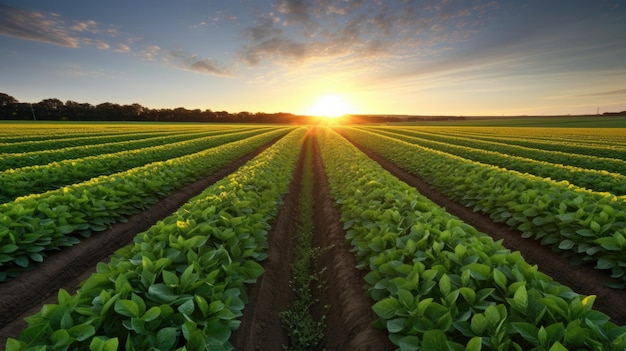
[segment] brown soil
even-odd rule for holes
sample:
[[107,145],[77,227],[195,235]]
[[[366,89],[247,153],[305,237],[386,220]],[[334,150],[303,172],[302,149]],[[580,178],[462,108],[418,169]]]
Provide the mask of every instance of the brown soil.
[[23,273],[16,278],[0,284],[0,350],[4,349],[7,337],[15,338],[27,325],[23,319],[38,312],[43,304],[56,303],[56,294],[60,287],[72,293],[78,288],[79,283],[88,278],[93,273],[98,262],[105,261],[116,250],[131,243],[136,234],[146,230],[155,223],[171,214],[190,199],[204,190],[209,186],[237,169],[272,144],[273,142],[245,156],[205,178],[201,179],[163,199],[147,210],[130,217],[127,222],[114,225],[108,230],[95,234],[83,240],[77,245],[49,254],[45,261],[34,269]]
[[537,265],[540,271],[550,276],[555,280],[581,294],[597,296],[594,304],[594,308],[610,316],[613,322],[619,325],[626,325],[626,291],[607,287],[606,283],[610,281],[610,276],[607,272],[594,269],[592,265],[574,265],[566,258],[535,240],[522,238],[520,232],[502,223],[496,223],[487,215],[473,211],[473,210],[451,200],[432,188],[422,179],[406,171],[368,149],[364,148],[343,135],[363,152],[401,180],[414,187],[423,195],[429,198],[438,205],[480,231],[489,235],[495,240],[503,239],[503,244],[512,251],[519,251],[527,262],[533,265]]
[[287,345],[288,339],[286,334],[282,327],[279,315],[281,311],[287,310],[291,298],[290,279],[292,275],[291,262],[293,261],[295,237],[297,228],[299,198],[303,167],[303,147],[288,191],[283,200],[283,205],[276,219],[267,235],[268,242],[267,259],[262,264],[265,271],[248,291],[248,302],[244,308],[240,326],[232,335],[231,342],[236,350],[241,351],[268,350],[281,350],[283,345]]
[[[312,289],[320,303],[312,312],[316,321],[327,311],[323,306],[328,305],[325,333],[326,339],[320,349],[331,350],[370,350],[383,351],[395,349],[389,340],[385,331],[369,326],[376,318],[371,308],[373,301],[365,296],[363,273],[355,268],[356,263],[345,239],[345,235],[339,220],[339,215],[330,198],[317,143],[314,142],[313,160],[314,176],[314,233],[313,246],[323,248],[321,255],[316,261],[313,269],[317,272],[322,272],[323,289]],[[286,333],[281,329],[279,313],[287,309],[292,293],[289,284],[294,247],[294,241],[297,230],[298,204],[302,172],[303,154],[289,191],[284,200],[284,205],[268,236],[268,260],[264,262],[265,271],[251,290],[248,303],[245,307],[241,325],[231,339],[236,350],[241,351],[266,350],[281,350],[281,345],[287,345]],[[315,136],[313,129],[308,137]]]
[[357,270],[355,258],[345,238],[345,232],[340,221],[340,214],[334,206],[330,195],[318,144],[315,141],[313,158],[314,164],[314,226],[316,231],[314,237],[314,246],[324,248],[315,268],[319,271],[324,270],[323,279],[326,283],[326,288],[320,298],[323,304],[330,305],[327,316],[326,341],[325,350],[362,350],[383,351],[396,349],[387,337],[387,331],[370,326],[377,318],[371,307],[375,302],[365,295],[365,272]]

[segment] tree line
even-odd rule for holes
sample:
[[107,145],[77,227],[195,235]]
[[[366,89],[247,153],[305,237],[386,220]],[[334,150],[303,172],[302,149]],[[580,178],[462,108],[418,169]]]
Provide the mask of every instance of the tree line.
[[156,122],[214,122],[237,123],[312,123],[309,117],[280,112],[276,113],[257,113],[245,112],[230,113],[226,111],[217,111],[194,109],[190,110],[182,107],[171,109],[167,108],[161,109],[152,109],[136,103],[129,105],[123,105],[107,102],[96,105],[81,103],[69,100],[65,102],[55,98],[45,99],[36,103],[30,103],[20,102],[8,94],[0,93],[0,120],[38,120],[61,121],[133,121]]

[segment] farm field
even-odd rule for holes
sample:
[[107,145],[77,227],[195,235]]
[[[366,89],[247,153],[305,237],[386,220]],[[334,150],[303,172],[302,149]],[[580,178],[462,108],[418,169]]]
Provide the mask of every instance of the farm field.
[[[623,350],[626,346],[626,301],[623,291],[626,273],[626,129],[612,128],[425,126],[276,126],[175,124],[7,124],[0,138],[0,164],[16,164],[0,171],[3,199],[0,210],[0,344],[8,350],[36,350],[38,345],[54,345],[54,349],[109,350],[121,349],[210,350],[279,350],[286,344],[289,349],[366,350],[498,350]],[[285,311],[308,317],[285,328]],[[294,310],[296,298],[311,295],[303,310]],[[311,341],[293,336],[309,333],[320,337]],[[298,275],[315,278],[297,287]]]

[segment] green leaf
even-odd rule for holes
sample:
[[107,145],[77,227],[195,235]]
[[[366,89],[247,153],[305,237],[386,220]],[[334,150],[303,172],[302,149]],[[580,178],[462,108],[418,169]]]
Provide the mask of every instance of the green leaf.
[[550,347],[549,351],[568,351],[568,349],[559,342],[557,341]]
[[476,300],[476,292],[470,288],[466,287],[463,287],[459,288],[459,291],[464,298],[467,302],[473,305]]
[[599,269],[611,269],[616,266],[616,265],[615,261],[605,257],[601,257],[597,262],[596,268]]
[[487,328],[489,323],[487,318],[482,314],[479,313],[474,315],[471,320],[471,328],[473,332],[479,335],[483,334],[486,329]]
[[73,342],[73,338],[71,338],[67,330],[63,329],[57,329],[51,334],[50,339],[53,344],[53,349],[65,349],[65,347],[69,345]]
[[138,306],[134,301],[130,300],[123,300],[123,299],[115,302],[114,309],[116,312],[122,315],[129,317],[140,317],[139,307]]
[[525,285],[520,285],[516,291],[515,292],[514,297],[513,299],[520,309],[525,310],[527,310],[526,309],[528,305],[528,296],[527,291]]
[[160,316],[161,314],[161,310],[159,307],[155,306],[147,310],[144,314],[142,318],[145,322],[149,322],[154,320]]
[[44,258],[41,254],[34,252],[36,253],[32,253],[29,255],[31,260],[35,262],[43,262]]
[[29,260],[27,256],[22,255],[17,257],[14,260],[15,264],[23,268],[28,267],[29,263]]
[[90,351],[101,351],[105,349],[106,340],[102,339],[101,337],[97,337],[93,339],[92,339],[90,343]]
[[167,287],[175,287],[179,285],[179,281],[178,276],[174,273],[167,270],[163,270],[162,273],[163,281]]
[[450,292],[451,288],[451,283],[449,278],[447,274],[444,273],[440,279],[439,282],[439,287],[442,294],[442,295],[446,295]]
[[447,338],[445,333],[442,330],[436,329],[434,330],[429,330],[424,333],[421,348],[424,351],[439,351],[448,349],[447,344]]
[[192,298],[189,298],[189,299],[178,307],[178,311],[183,314],[188,316],[192,316],[191,315],[195,309],[195,307],[194,302]]
[[80,324],[82,325],[77,325],[69,329],[68,331],[71,337],[72,337],[79,341],[84,341],[96,334],[95,333],[95,329],[94,326],[85,324]]
[[74,230],[73,226],[69,225],[62,225],[57,227],[58,232],[59,232],[64,235],[72,233]]
[[469,269],[471,276],[478,280],[488,280],[492,275],[492,269],[490,266],[483,264],[477,263],[474,263],[467,265],[466,268]]
[[559,249],[565,250],[569,250],[571,249],[575,246],[575,242],[572,241],[568,239],[566,239],[562,241],[558,244]]
[[537,337],[539,330],[537,327],[530,323],[524,322],[514,322],[510,324],[525,340],[536,345],[539,342]]
[[372,308],[376,314],[380,317],[384,319],[389,319],[395,316],[396,312],[401,306],[398,300],[392,297],[388,297],[375,303]]
[[467,344],[465,350],[466,351],[481,351],[482,347],[482,338],[480,337],[473,337]]
[[419,350],[420,341],[418,337],[410,335],[411,336],[406,336],[398,340],[398,345],[400,349],[400,351],[415,351]]
[[399,302],[406,308],[408,309],[412,309],[414,304],[414,300],[413,294],[409,291],[405,289],[399,288],[397,292]]
[[500,321],[500,315],[496,306],[492,305],[490,305],[484,312],[485,316],[491,325],[497,325]]
[[172,302],[179,297],[173,293],[171,289],[164,285],[165,284],[155,284],[149,287],[147,297],[159,303],[167,304]]
[[22,350],[22,347],[20,341],[17,340],[12,338],[8,338],[5,345],[5,350]]
[[8,244],[1,247],[0,248],[0,253],[11,253],[16,251],[20,248],[17,245],[13,244]]
[[547,333],[546,329],[542,326],[541,326],[538,331],[537,336],[540,345],[546,345],[548,336]]
[[391,333],[398,333],[404,329],[404,324],[406,320],[406,318],[394,318],[396,319],[391,319],[387,321],[387,330]]
[[163,350],[170,350],[178,342],[177,335],[177,329],[174,327],[167,327],[161,329],[157,334],[157,348]]
[[565,213],[563,214],[559,214],[555,216],[564,223],[568,223],[573,222],[575,218],[573,213]]
[[499,270],[496,267],[493,271],[493,275],[495,283],[501,288],[505,290],[506,290],[507,284],[507,279],[505,275]]

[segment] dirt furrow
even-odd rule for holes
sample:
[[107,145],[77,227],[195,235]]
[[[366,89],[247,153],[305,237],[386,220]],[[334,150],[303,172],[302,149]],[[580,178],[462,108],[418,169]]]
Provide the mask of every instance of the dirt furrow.
[[[314,229],[313,246],[323,249],[314,264],[313,271],[322,273],[323,288],[313,289],[319,302],[312,312],[315,320],[320,320],[322,314],[327,314],[323,349],[328,351],[339,350],[370,350],[383,351],[395,349],[388,339],[386,331],[374,328],[369,325],[377,318],[371,308],[373,301],[365,296],[363,277],[365,273],[357,270],[354,256],[349,250],[338,214],[330,197],[318,145],[314,142],[313,154],[314,186]],[[280,329],[280,312],[286,310],[291,299],[291,290],[289,284],[294,251],[295,236],[297,232],[298,204],[302,174],[303,153],[301,154],[299,166],[276,222],[268,234],[268,259],[263,264],[265,271],[249,292],[249,301],[245,308],[240,328],[236,330],[231,339],[236,350],[244,351],[263,350],[280,350],[282,346],[287,344],[286,332]],[[329,306],[328,313],[324,306]]]
[[613,322],[619,325],[626,325],[626,291],[607,287],[606,283],[611,279],[607,272],[594,269],[592,265],[574,265],[566,258],[535,240],[522,238],[520,232],[502,223],[496,223],[487,215],[477,212],[451,200],[432,188],[429,184],[422,179],[407,172],[398,166],[370,150],[363,147],[344,135],[347,139],[363,152],[401,180],[414,187],[422,194],[451,213],[480,231],[489,235],[495,240],[503,239],[503,244],[512,251],[519,251],[527,262],[538,266],[540,271],[550,276],[555,280],[581,294],[597,296],[594,304],[594,308],[610,316]]
[[322,305],[326,304],[330,305],[327,317],[326,340],[325,350],[338,350],[383,351],[396,349],[388,338],[387,331],[370,326],[377,318],[371,307],[375,302],[365,295],[365,281],[363,277],[368,272],[360,271],[356,268],[356,260],[345,237],[345,232],[340,221],[340,214],[334,206],[330,194],[319,147],[316,140],[313,147],[314,175],[314,226],[316,230],[312,244],[323,249],[317,262],[316,271],[324,270],[323,279],[326,283],[326,288],[321,297]]

